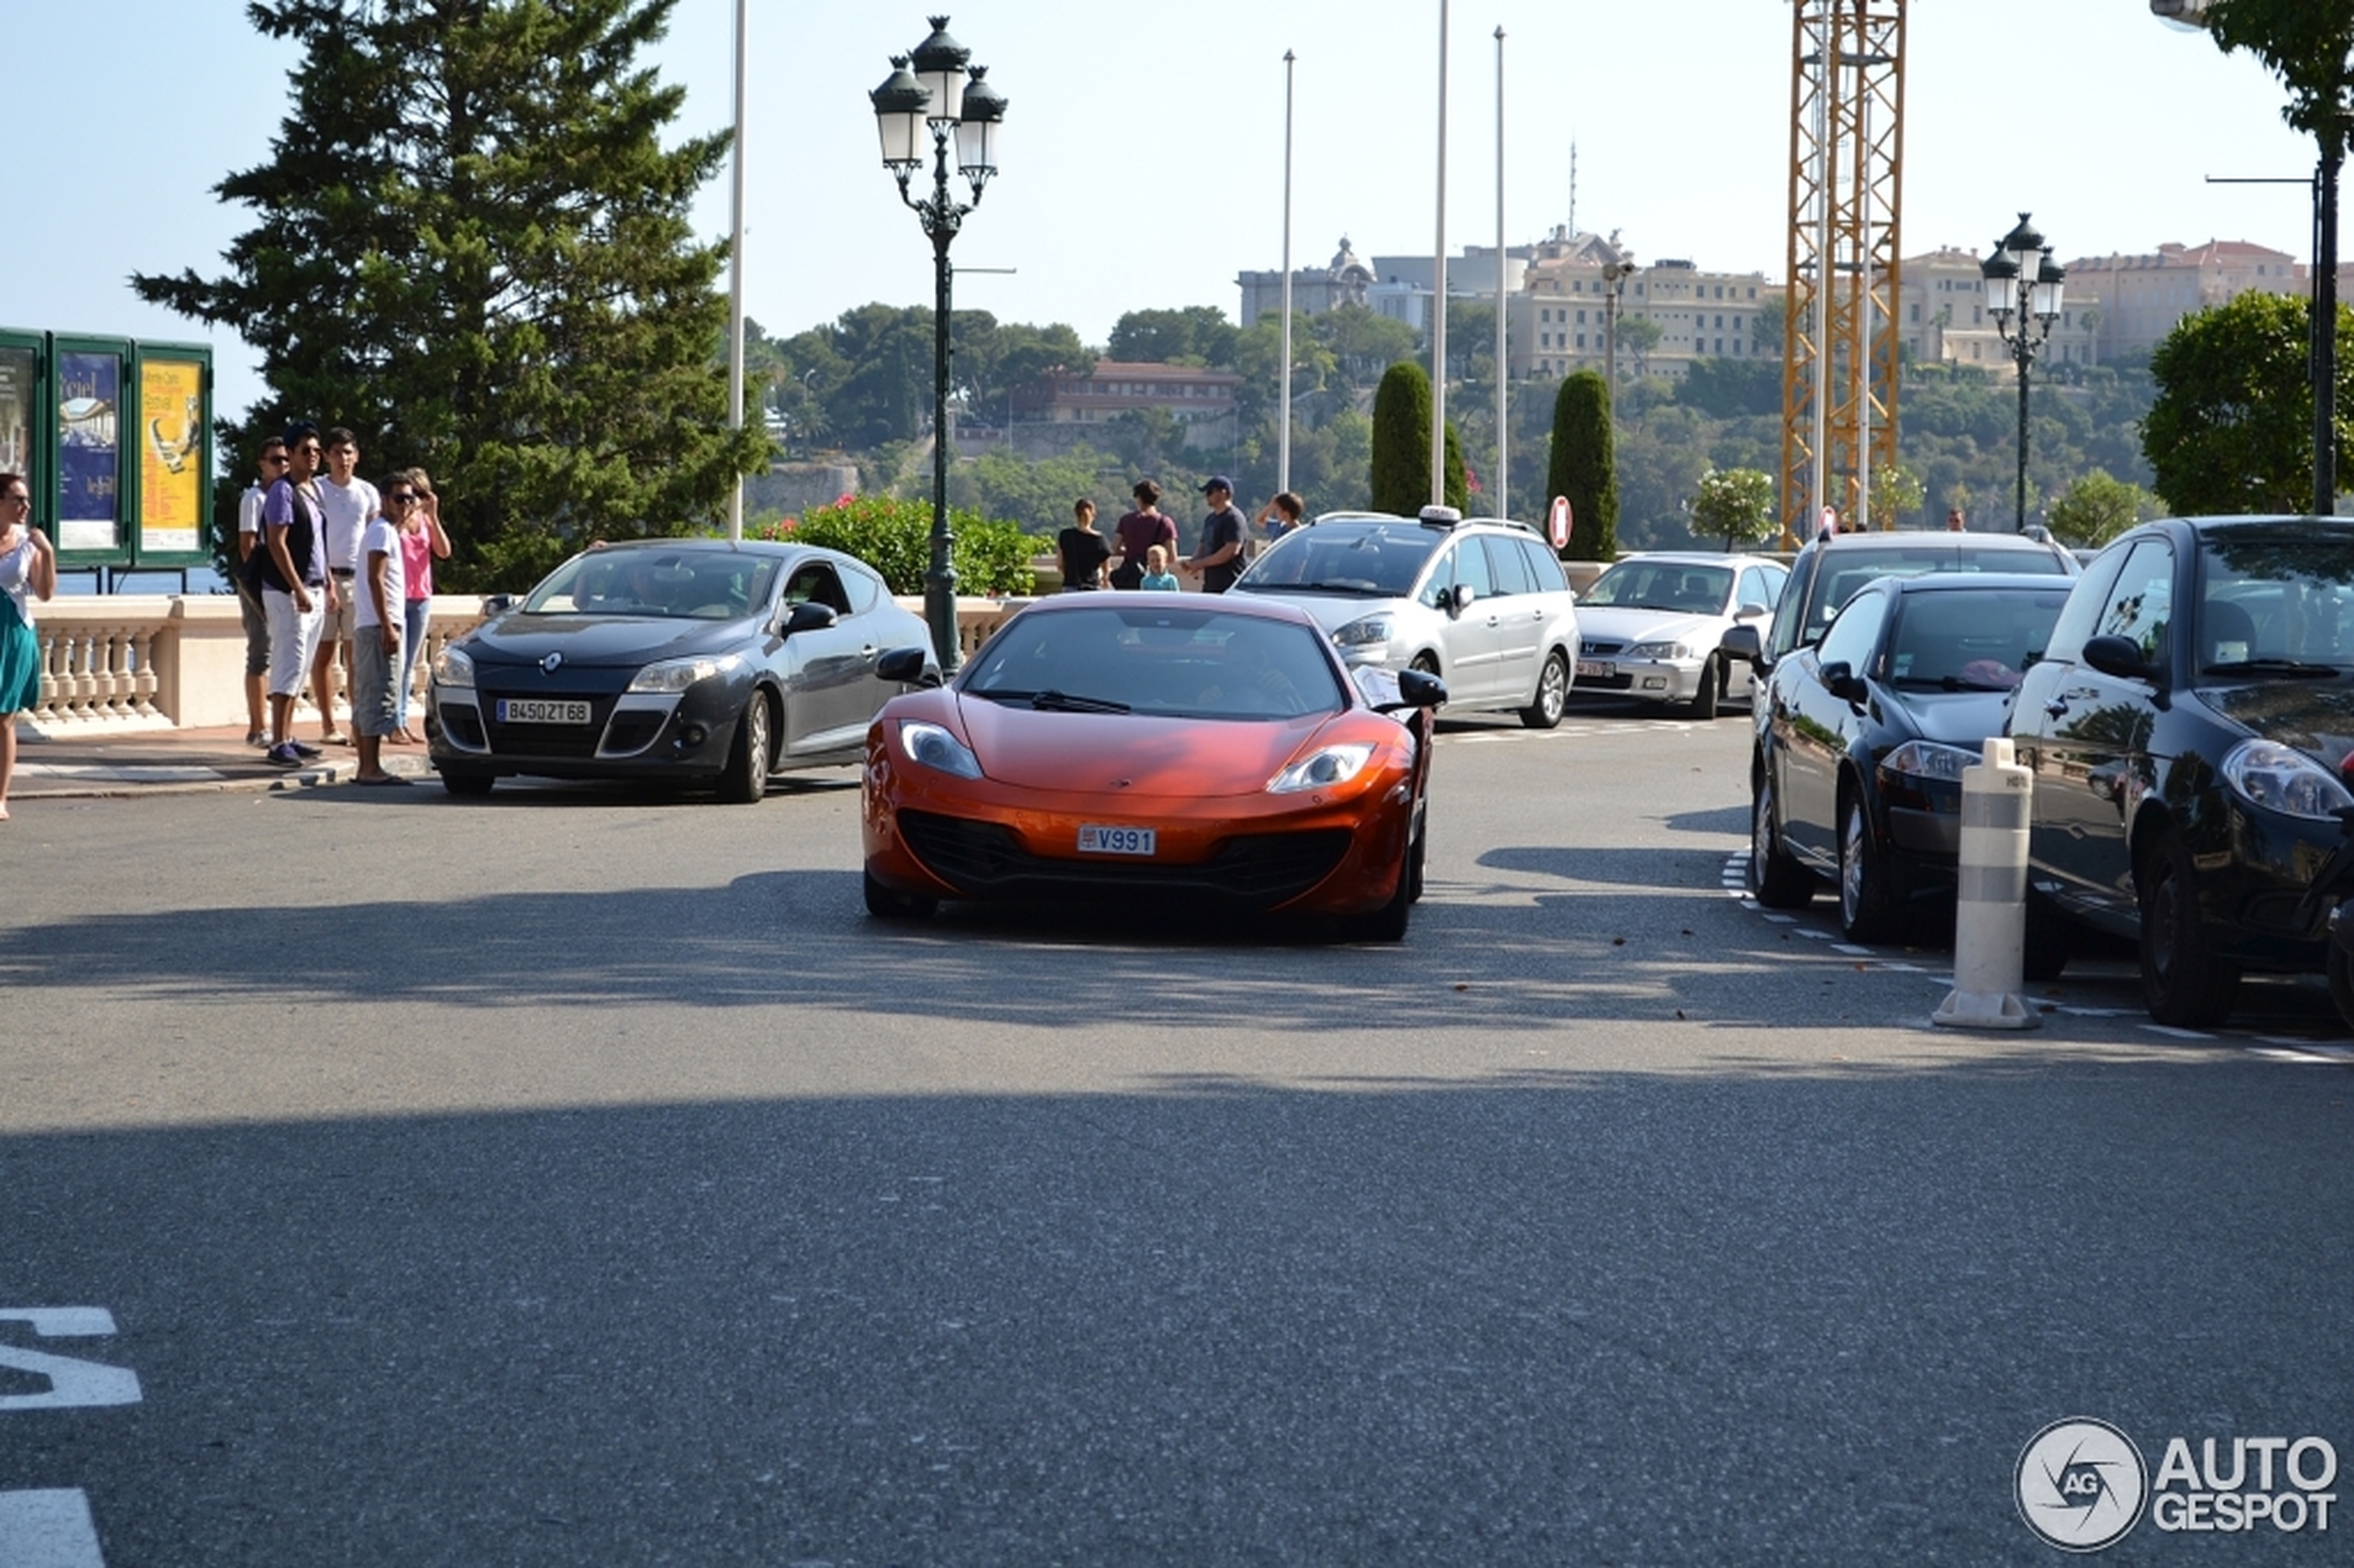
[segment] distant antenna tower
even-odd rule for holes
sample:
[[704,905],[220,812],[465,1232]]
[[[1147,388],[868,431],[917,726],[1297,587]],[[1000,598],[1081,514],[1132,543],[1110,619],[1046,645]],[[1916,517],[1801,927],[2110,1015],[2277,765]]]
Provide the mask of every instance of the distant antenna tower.
[[1576,143],[1573,140],[1570,148],[1569,200],[1568,209],[1568,232],[1573,236],[1577,233],[1576,210],[1576,171],[1577,153]]

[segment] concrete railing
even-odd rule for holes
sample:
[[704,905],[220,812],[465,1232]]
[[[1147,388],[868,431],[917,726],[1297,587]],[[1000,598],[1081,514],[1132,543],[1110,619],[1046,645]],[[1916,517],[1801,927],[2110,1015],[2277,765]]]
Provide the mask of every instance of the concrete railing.
[[[19,721],[27,735],[46,737],[242,725],[247,720],[244,702],[245,639],[238,601],[231,594],[201,596],[125,595],[58,598],[33,605],[42,671],[40,696]],[[484,619],[480,597],[436,596],[415,674],[420,697],[434,656]],[[1025,601],[965,598],[958,601],[959,643],[968,657]],[[898,601],[921,616],[922,599],[914,596]],[[337,668],[336,691],[346,690],[344,672]]]

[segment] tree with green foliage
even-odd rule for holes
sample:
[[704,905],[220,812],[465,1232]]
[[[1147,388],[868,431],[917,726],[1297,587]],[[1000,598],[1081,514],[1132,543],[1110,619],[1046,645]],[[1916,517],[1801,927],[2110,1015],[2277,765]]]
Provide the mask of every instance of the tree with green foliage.
[[[1431,502],[1431,435],[1435,398],[1430,380],[1418,362],[1403,360],[1392,365],[1383,378],[1374,398],[1369,459],[1373,510],[1411,517]],[[1468,485],[1458,436],[1450,420],[1443,435],[1444,492],[1448,504],[1461,511],[1468,510]]]
[[2050,507],[2046,521],[2052,535],[2070,547],[2094,548],[2103,545],[2158,512],[2151,496],[2140,487],[2116,479],[2105,471],[2096,469],[2077,479]]
[[[779,539],[841,550],[872,565],[895,595],[922,594],[930,560],[932,505],[929,499],[862,495],[812,509],[798,519],[787,518],[746,529],[747,537]],[[981,594],[1028,594],[1034,587],[1032,558],[1053,550],[1052,537],[1030,536],[1016,523],[958,509],[950,513],[953,561],[961,591]]]
[[1107,349],[1107,358],[1121,362],[1184,364],[1220,370],[1232,369],[1239,330],[1218,307],[1194,306],[1174,310],[1133,310],[1122,315],[1114,325]]
[[1628,315],[1621,318],[1615,326],[1618,347],[1627,354],[1634,376],[1639,380],[1648,373],[1650,357],[1663,340],[1665,334],[1656,322],[1647,315]]
[[1775,483],[1771,474],[1750,467],[1709,471],[1702,476],[1691,501],[1692,531],[1696,536],[1723,538],[1729,552],[1736,543],[1755,544],[1773,537],[1779,530],[1775,506]]
[[2354,88],[2354,0],[2210,0],[2205,22],[2218,46],[2226,53],[2245,49],[2256,55],[2290,92],[2290,100],[2282,116],[2290,126],[2342,149],[2350,145],[2346,105]]
[[1549,496],[1565,496],[1572,504],[1573,534],[1563,555],[1568,559],[1609,562],[1615,558],[1618,507],[1614,440],[1611,419],[1611,391],[1601,373],[1588,368],[1565,377],[1556,397],[1547,488]]
[[[2310,304],[2294,297],[2251,292],[2182,320],[2152,353],[2150,370],[2159,390],[2143,424],[2143,446],[2158,496],[2177,513],[2303,512],[2311,499],[2311,429],[2313,408],[2309,369]],[[2337,324],[2337,440],[2349,440],[2348,414],[2354,407],[2354,313],[2341,306]]]
[[728,134],[675,135],[684,93],[637,62],[664,34],[676,0],[254,0],[246,15],[263,34],[296,44],[301,59],[269,161],[223,178],[215,191],[257,220],[228,249],[224,273],[134,276],[140,297],[211,325],[231,327],[259,350],[267,398],[218,433],[239,454],[297,417],[355,429],[370,472],[419,463],[432,471],[456,553],[439,575],[450,588],[521,587],[590,538],[686,533],[716,522],[737,478],[765,462],[769,443],[758,421],[731,433],[720,358],[728,309],[717,285],[726,246],[695,239],[690,203],[725,160]]

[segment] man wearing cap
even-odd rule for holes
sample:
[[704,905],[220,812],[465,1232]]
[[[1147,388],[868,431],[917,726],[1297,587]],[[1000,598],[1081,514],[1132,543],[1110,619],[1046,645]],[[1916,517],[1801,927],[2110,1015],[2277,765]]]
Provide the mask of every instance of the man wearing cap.
[[1180,563],[1184,572],[1202,576],[1204,592],[1223,593],[1232,586],[1243,568],[1242,555],[1248,522],[1241,509],[1234,503],[1232,481],[1223,475],[1213,475],[1201,487],[1210,511],[1204,522],[1196,553]]

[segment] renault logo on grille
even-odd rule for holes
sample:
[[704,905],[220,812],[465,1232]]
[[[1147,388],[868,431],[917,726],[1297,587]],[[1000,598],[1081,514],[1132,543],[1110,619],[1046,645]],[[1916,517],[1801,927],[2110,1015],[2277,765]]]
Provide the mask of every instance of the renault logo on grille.
[[545,674],[553,674],[563,663],[562,651],[551,651],[539,662],[539,666]]

